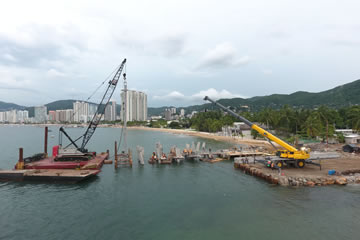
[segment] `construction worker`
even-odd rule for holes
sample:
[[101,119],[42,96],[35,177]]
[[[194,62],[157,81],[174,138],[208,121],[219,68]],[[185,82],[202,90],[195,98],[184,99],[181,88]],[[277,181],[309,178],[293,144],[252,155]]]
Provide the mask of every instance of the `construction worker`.
[[268,161],[267,163],[267,167],[270,168],[271,166],[271,161]]

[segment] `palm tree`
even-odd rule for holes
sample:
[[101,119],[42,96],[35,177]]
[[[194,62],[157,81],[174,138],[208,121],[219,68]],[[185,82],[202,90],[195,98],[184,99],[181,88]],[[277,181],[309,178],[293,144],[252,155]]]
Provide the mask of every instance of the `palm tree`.
[[352,106],[346,113],[347,121],[349,125],[350,125],[352,129],[359,131],[360,129],[360,107],[358,106]]
[[311,113],[306,120],[303,126],[306,131],[307,135],[313,138],[317,136],[319,136],[322,131],[323,127],[321,120],[320,114],[317,112],[315,111]]

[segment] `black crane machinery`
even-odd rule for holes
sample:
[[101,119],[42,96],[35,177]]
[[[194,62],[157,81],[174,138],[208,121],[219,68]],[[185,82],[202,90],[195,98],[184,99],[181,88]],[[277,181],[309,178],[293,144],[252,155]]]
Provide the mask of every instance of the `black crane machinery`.
[[[73,145],[80,153],[84,153],[85,154],[89,151],[85,148],[87,144],[93,135],[100,121],[104,114],[107,105],[108,105],[111,98],[115,90],[122,73],[123,70],[126,63],[126,59],[124,59],[121,64],[119,68],[117,70],[113,78],[108,83],[108,85],[100,103],[99,104],[96,111],[85,132],[85,133],[75,140],[72,139],[66,132],[62,126],[59,130],[60,131],[68,138],[71,143],[67,146],[64,148],[66,148],[71,145]],[[82,142],[81,146],[78,146],[75,142],[82,138]],[[123,76],[126,77],[126,73],[124,73]]]
[[277,149],[276,153],[276,157],[268,159],[274,161],[276,165],[280,168],[282,167],[284,162],[288,164],[294,164],[296,167],[303,168],[307,159],[310,158],[310,149],[303,147],[299,150],[293,146],[292,146],[279,138],[243,117],[239,115],[233,111],[219,103],[211,99],[207,96],[205,96],[204,100],[207,100],[216,105],[225,111],[229,113],[249,126],[260,134],[264,137],[271,141],[275,142],[285,149]]

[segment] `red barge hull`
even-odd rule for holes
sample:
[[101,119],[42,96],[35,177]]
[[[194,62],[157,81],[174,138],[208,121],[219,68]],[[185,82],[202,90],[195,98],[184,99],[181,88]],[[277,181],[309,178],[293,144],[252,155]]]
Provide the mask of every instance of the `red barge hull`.
[[107,153],[101,153],[93,157],[89,160],[85,161],[55,161],[55,157],[52,156],[42,159],[38,161],[29,163],[25,163],[24,168],[25,169],[82,169],[97,170],[101,169],[102,165],[103,165],[105,160],[108,159],[109,154]]

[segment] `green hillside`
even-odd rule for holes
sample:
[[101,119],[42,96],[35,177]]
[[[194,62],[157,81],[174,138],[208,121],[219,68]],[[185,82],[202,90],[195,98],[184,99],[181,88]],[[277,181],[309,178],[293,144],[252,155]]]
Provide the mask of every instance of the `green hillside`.
[[69,109],[73,109],[73,103],[77,101],[78,100],[74,100],[71,99],[67,100],[61,100],[55,101],[44,105],[46,106],[48,111],[62,110]]
[[[356,80],[356,81],[336,87],[335,88],[317,93],[312,93],[303,91],[299,91],[291,94],[274,94],[267,96],[258,96],[246,99],[241,98],[225,99],[218,100],[222,104],[231,107],[237,110],[244,110],[243,106],[248,106],[251,111],[258,111],[269,106],[274,109],[279,109],[284,105],[288,105],[297,108],[315,108],[322,105],[326,105],[333,108],[338,108],[360,104],[360,80]],[[211,104],[203,102],[205,104],[186,107],[180,107],[185,109],[187,113],[191,113],[193,111],[199,111],[215,109]],[[158,115],[158,112],[164,107],[160,108],[149,108],[149,115]],[[157,114],[152,114],[156,112]]]
[[22,110],[26,108],[23,106],[18,105],[13,103],[9,103],[0,101],[0,111],[14,110],[14,109],[18,110]]
[[[299,91],[291,94],[274,94],[267,96],[258,96],[246,99],[241,98],[225,99],[218,100],[220,103],[238,110],[250,109],[252,111],[258,111],[266,107],[270,107],[274,109],[279,109],[284,105],[288,105],[297,108],[315,108],[321,105],[326,105],[333,108],[338,108],[360,104],[360,80],[356,80],[356,81],[336,87],[332,89],[316,93],[312,93],[303,91]],[[73,104],[76,100],[69,99],[67,100],[62,100],[56,101],[46,104],[48,111],[52,110],[71,109],[73,108]],[[25,109],[29,110],[29,115],[33,117],[33,107],[25,107],[12,103],[0,102],[0,111],[4,111],[14,109]],[[185,107],[180,107],[177,109],[184,108],[188,114],[194,111],[202,111],[206,109],[210,110],[215,109],[215,106],[204,101],[204,104]],[[158,108],[148,107],[148,116],[157,115],[161,115],[167,107],[160,107]],[[120,113],[120,105],[117,105],[117,112]],[[248,106],[250,108],[244,108],[244,106]]]

